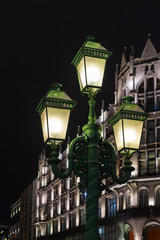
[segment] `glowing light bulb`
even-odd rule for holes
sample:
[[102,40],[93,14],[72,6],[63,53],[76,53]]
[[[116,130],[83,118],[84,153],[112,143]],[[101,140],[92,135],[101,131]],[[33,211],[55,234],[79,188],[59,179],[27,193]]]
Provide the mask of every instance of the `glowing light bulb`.
[[63,128],[62,121],[58,118],[52,118],[50,119],[49,120],[49,125],[51,134],[57,134],[61,132]]
[[125,142],[128,144],[126,145],[131,144],[136,140],[136,132],[132,129],[125,129],[125,134],[124,139],[125,137]]
[[100,77],[101,73],[100,74],[99,68],[98,68],[95,66],[89,66],[87,69],[87,79],[89,84],[92,85],[97,84],[95,83],[99,82]]

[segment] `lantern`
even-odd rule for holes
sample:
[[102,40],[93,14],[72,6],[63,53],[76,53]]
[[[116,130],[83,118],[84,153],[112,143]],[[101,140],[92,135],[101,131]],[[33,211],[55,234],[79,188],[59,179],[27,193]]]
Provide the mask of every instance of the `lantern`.
[[73,108],[75,106],[76,102],[71,99],[65,92],[60,90],[62,87],[62,85],[57,83],[53,83],[52,85],[51,83],[51,88],[47,93],[42,99],[39,104],[36,110],[39,114],[41,118],[43,136],[44,138],[44,142],[52,141],[54,140],[57,144],[65,139],[67,130],[70,113],[70,112]]
[[123,98],[123,102],[116,113],[107,121],[113,126],[114,135],[118,152],[124,152],[128,151],[133,152],[140,148],[139,147],[141,136],[143,125],[144,120],[146,119],[147,115],[137,104],[131,102],[135,99],[131,96],[127,96]]
[[91,91],[96,92],[101,89],[105,68],[106,60],[110,57],[111,53],[111,52],[107,51],[99,42],[96,42],[93,36],[88,36],[87,39],[74,58],[72,62],[72,64],[76,67],[80,86],[80,89],[82,93],[87,93]]

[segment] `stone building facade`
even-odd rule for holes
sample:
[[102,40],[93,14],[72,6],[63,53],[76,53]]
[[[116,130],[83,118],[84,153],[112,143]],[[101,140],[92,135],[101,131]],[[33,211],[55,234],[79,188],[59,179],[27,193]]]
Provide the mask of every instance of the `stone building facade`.
[[[144,124],[144,125],[139,152],[133,155],[132,159],[135,170],[132,174],[132,176],[128,183],[122,185],[114,184],[109,188],[112,190],[111,196],[116,199],[116,212],[114,218],[110,218],[111,222],[116,220],[119,230],[119,235],[118,240],[143,240],[141,239],[149,240],[151,239],[158,240],[160,233],[160,56],[155,49],[149,37],[140,58],[134,58],[134,48],[132,46],[130,55],[127,59],[126,52],[123,53],[120,70],[117,68],[115,76],[115,103],[109,107],[108,111],[102,112],[102,114],[99,118],[99,123],[102,123],[104,136],[114,143],[111,126],[107,123],[107,119],[115,112],[122,101],[122,98],[129,95],[134,97],[136,103],[137,103],[149,114],[147,119]],[[118,169],[120,169],[123,164],[123,158],[119,157],[118,160]],[[106,195],[108,202],[108,209],[110,206],[108,195]]]

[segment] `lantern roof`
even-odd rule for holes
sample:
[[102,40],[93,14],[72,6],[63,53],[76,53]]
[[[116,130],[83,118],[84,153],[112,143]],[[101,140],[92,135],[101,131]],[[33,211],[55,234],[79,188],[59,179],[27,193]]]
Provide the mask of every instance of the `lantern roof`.
[[132,103],[134,99],[132,96],[127,96],[123,98],[123,103],[119,106],[118,110],[112,117],[108,119],[108,121],[112,126],[118,122],[119,120],[123,118],[128,119],[144,121],[147,117],[148,114],[141,108],[140,108],[138,104],[134,103]]
[[46,106],[58,108],[69,109],[71,110],[76,105],[76,101],[72,100],[68,95],[67,93],[61,90],[62,86],[61,84],[57,83],[52,83],[51,85],[50,83],[50,88],[48,92],[46,94],[41,100],[36,109],[36,110],[39,114],[40,115]]
[[71,63],[72,64],[76,67],[84,56],[94,57],[95,58],[108,59],[110,57],[111,53],[111,52],[104,48],[100,43],[96,41],[94,36],[88,35],[90,36],[87,36],[86,40],[83,45],[79,50],[74,58]]

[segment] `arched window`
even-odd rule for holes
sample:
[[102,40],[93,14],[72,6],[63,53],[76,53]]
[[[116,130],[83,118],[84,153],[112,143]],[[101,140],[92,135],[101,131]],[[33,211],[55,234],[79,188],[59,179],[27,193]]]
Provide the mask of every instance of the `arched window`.
[[125,240],[134,240],[133,231],[130,226],[129,228],[125,234]]
[[156,192],[155,203],[156,207],[160,207],[160,188],[159,186],[156,190]]
[[148,190],[146,189],[142,189],[140,190],[139,199],[139,203],[140,207],[147,207],[148,205]]
[[160,227],[151,227],[148,229],[147,230],[145,233],[145,238],[143,239],[148,240],[159,240],[160,238],[159,239],[160,233]]
[[128,236],[128,240],[134,240],[133,232],[132,228],[129,232]]
[[154,91],[154,78],[152,77],[148,78],[147,79],[147,92],[152,91]]

